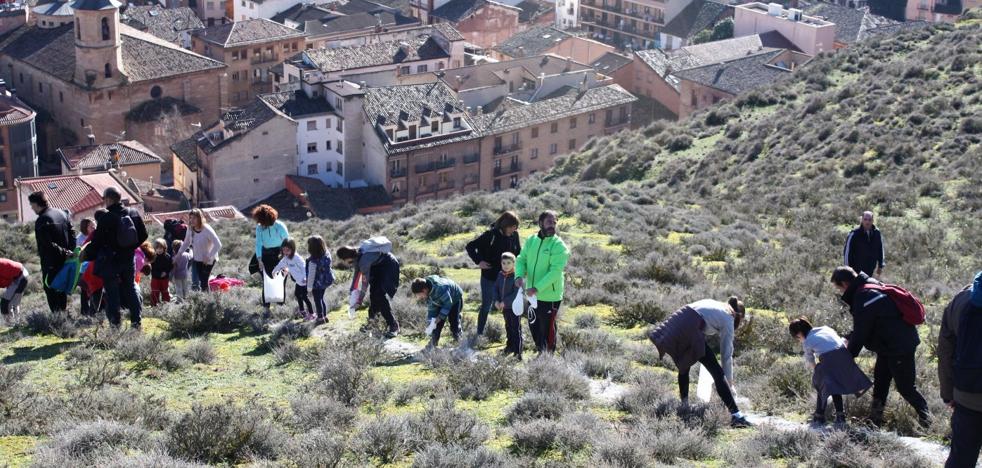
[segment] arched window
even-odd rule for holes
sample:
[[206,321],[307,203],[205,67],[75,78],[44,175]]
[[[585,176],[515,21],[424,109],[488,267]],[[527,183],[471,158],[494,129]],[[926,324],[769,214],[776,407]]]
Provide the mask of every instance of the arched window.
[[75,28],[77,39],[81,40],[81,33],[80,22],[76,17],[75,22]]
[[102,40],[110,40],[110,30],[109,21],[107,17],[103,17],[101,21],[102,29]]
[[151,88],[150,92],[151,98],[155,99],[159,99],[160,98],[162,94],[162,90],[159,86],[155,85]]
[[109,63],[104,64],[104,75],[107,79],[112,77],[112,72],[111,67]]

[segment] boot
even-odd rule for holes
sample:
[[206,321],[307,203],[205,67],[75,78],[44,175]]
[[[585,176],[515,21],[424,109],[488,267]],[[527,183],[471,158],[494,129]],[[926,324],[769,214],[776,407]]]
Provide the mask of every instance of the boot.
[[733,428],[749,428],[754,426],[753,423],[749,422],[744,416],[740,416],[732,415],[731,420],[730,426]]
[[812,417],[811,421],[810,426],[814,428],[823,428],[827,422],[826,417],[824,412],[815,412]]
[[873,399],[871,404],[869,420],[870,423],[875,426],[878,427],[882,426],[884,422],[884,416],[885,404],[882,400]]
[[918,411],[918,422],[921,428],[926,430],[930,427],[932,422],[932,418],[925,408],[924,410]]
[[845,414],[840,412],[836,414],[833,426],[834,430],[842,431],[847,429],[848,425]]

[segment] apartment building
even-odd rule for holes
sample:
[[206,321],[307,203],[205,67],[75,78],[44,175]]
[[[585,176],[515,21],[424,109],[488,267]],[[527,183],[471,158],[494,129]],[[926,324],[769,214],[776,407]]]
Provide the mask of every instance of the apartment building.
[[587,31],[593,38],[621,49],[630,49],[635,50],[661,47],[661,30],[667,23],[675,18],[693,0],[579,0],[579,26]]
[[386,36],[406,30],[419,28],[420,20],[403,15],[399,10],[365,0],[349,0],[342,2],[333,2],[321,4],[299,3],[273,16],[272,20],[302,32],[306,35],[306,49],[330,48],[363,45],[373,42],[386,40]]
[[789,40],[797,49],[806,54],[812,56],[822,52],[834,50],[836,41],[836,28],[834,23],[812,16],[805,15],[802,10],[793,8],[787,9],[776,3],[766,4],[757,2],[734,6],[734,37],[739,37],[776,31]]
[[590,63],[601,58],[606,54],[615,51],[615,47],[584,36],[575,34],[550,26],[533,26],[512,36],[502,43],[492,49],[491,57],[501,61],[550,54],[568,58],[581,63]]
[[970,9],[982,7],[982,0],[906,0],[905,17],[907,21],[946,22],[952,23],[956,21],[961,14]]
[[297,122],[296,140],[298,152],[295,175],[317,179],[330,187],[341,187],[344,183],[344,150],[345,146],[344,131],[344,119],[324,97],[312,97],[302,90],[262,95],[260,98],[267,104]]

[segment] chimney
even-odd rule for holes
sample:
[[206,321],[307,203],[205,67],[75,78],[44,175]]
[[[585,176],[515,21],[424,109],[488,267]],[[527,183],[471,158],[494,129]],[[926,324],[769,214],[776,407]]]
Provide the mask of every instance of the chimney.
[[571,57],[567,57],[566,60],[564,71],[568,72],[571,70],[572,66],[572,61]]
[[587,92],[588,88],[588,76],[584,75],[579,87],[579,93],[583,93]]
[[795,9],[799,8],[799,1],[797,0],[790,0],[790,8]]

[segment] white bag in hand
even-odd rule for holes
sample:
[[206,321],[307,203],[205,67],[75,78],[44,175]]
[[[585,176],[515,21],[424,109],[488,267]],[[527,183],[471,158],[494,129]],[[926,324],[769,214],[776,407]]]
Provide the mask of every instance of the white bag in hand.
[[350,292],[349,297],[349,303],[348,316],[352,319],[356,317],[356,311],[359,304],[361,295],[359,290],[355,289]]
[[435,318],[431,318],[427,327],[424,331],[425,335],[430,336],[435,330],[437,325],[437,321]]
[[282,272],[278,272],[271,277],[266,275],[265,271],[263,269],[263,298],[267,304],[277,304],[285,302],[285,277]]
[[700,364],[700,370],[699,374],[696,394],[698,399],[707,404],[711,399],[713,384],[714,386],[714,379],[708,370],[704,366]]
[[513,312],[514,316],[521,316],[524,312],[524,290],[520,287],[513,302],[511,305]]

